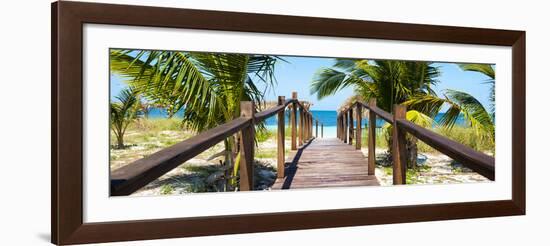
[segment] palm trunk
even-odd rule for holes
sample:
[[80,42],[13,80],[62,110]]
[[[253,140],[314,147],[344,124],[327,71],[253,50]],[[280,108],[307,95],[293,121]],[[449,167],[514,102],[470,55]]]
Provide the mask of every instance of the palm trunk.
[[[415,137],[407,137],[406,139],[407,161],[407,168],[415,168],[417,167],[418,147],[417,142],[418,144],[418,139]],[[391,163],[393,159],[392,158],[392,152],[393,150],[392,146],[393,146],[391,133],[390,131],[389,138],[387,139],[388,143],[388,152],[387,161]]]
[[116,137],[117,139],[117,147],[118,149],[122,149],[124,148],[124,144],[123,135],[119,133],[119,135],[118,133]]
[[417,145],[418,139],[415,137],[409,137],[411,138],[407,138],[407,144],[406,142],[407,148],[407,167],[410,168],[416,168],[417,166],[418,147]]
[[232,178],[233,164],[231,146],[229,139],[225,139],[224,141],[225,157],[225,163],[226,167],[225,174],[225,186],[224,191],[228,191],[232,190],[231,180]]

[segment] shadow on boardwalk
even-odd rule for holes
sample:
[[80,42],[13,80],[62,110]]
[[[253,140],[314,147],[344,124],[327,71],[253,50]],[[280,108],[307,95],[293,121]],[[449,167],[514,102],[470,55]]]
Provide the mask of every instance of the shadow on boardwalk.
[[282,186],[281,189],[290,189],[291,184],[294,177],[299,167],[298,164],[304,150],[306,148],[313,142],[313,138],[305,144],[299,147],[291,161],[292,162],[286,162],[285,165],[285,178]]

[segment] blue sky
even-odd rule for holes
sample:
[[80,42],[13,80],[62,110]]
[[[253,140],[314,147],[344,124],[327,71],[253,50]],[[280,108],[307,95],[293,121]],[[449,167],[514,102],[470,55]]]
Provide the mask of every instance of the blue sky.
[[[326,67],[331,67],[335,60],[331,58],[295,57],[282,57],[289,63],[280,62],[276,65],[275,72],[275,76],[277,80],[277,84],[275,88],[267,93],[266,100],[275,101],[278,95],[283,95],[289,98],[292,91],[296,91],[300,99],[309,101],[313,103],[312,110],[336,110],[345,99],[353,95],[353,87],[346,88],[333,95],[318,101],[316,95],[310,95],[310,84],[314,75],[319,68]],[[487,77],[479,73],[462,71],[455,63],[435,63],[434,65],[439,67],[441,74],[438,78],[440,82],[434,89],[440,96],[445,89],[451,89],[463,91],[472,95],[477,99],[488,109],[489,105],[489,92],[490,86],[486,83]],[[117,95],[120,90],[126,86],[123,80],[119,76],[111,75],[111,96]]]

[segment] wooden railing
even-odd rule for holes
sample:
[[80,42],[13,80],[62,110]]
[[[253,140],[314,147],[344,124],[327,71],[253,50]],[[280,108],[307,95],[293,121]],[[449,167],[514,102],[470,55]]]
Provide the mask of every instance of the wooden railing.
[[[338,113],[337,120],[337,137],[346,143],[352,145],[355,137],[356,149],[361,149],[362,127],[362,108],[369,110],[368,119],[368,175],[374,175],[375,167],[376,118],[379,117],[392,125],[392,150],[393,184],[406,184],[407,155],[406,142],[406,133],[410,134],[437,150],[491,180],[495,180],[495,161],[493,157],[477,151],[473,149],[406,120],[406,107],[402,105],[394,105],[393,115],[381,109],[376,106],[376,99],[372,99],[366,104],[361,102],[357,102]],[[354,128],[354,109],[355,111],[356,128]]]
[[[285,173],[285,110],[288,106],[290,110],[291,142],[291,149],[295,150],[313,138],[313,121],[315,120],[316,128],[315,136],[317,136],[319,121],[313,117],[309,110],[310,106],[298,100],[297,93],[293,91],[291,99],[285,100],[285,96],[279,96],[277,106],[257,113],[253,102],[241,102],[241,113],[240,117],[219,126],[203,132],[179,143],[159,151],[147,157],[138,160],[111,172],[110,181],[110,194],[114,196],[129,195],[199,154],[235,134],[239,134],[239,149],[241,156],[239,166],[239,190],[245,191],[254,189],[253,172],[255,128],[256,124],[272,116],[277,114],[277,177],[284,177]],[[321,136],[324,130],[321,123]]]

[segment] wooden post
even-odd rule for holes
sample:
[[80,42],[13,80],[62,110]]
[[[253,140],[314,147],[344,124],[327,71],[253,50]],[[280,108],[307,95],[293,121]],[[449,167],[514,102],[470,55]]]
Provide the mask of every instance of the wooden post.
[[342,116],[340,112],[339,121],[339,126],[338,124],[339,130],[338,128],[339,138],[341,140],[343,140],[342,135],[342,129],[343,125]]
[[308,139],[314,138],[313,137],[313,122],[311,113],[309,113],[308,116]]
[[305,127],[304,125],[304,144],[309,138],[309,114],[306,110],[305,113],[306,111],[304,118],[305,122],[304,120]]
[[309,114],[306,107],[306,109],[304,115],[304,143],[306,143],[309,138]]
[[297,110],[299,110],[299,119],[298,136],[298,144],[300,147],[303,143],[303,137],[304,115],[303,108],[301,107]]
[[342,112],[343,124],[342,132],[343,142],[346,143],[348,142],[347,134],[348,130],[348,122],[347,111]]
[[323,138],[323,123],[321,123],[321,138]]
[[406,107],[403,105],[394,105],[394,122],[392,128],[392,139],[393,143],[392,147],[393,169],[393,185],[406,184],[406,156],[407,154],[406,149],[406,145],[405,132],[398,127],[397,122],[398,119],[406,119]]
[[[279,178],[283,178],[285,173],[285,166],[284,168],[285,160],[285,113],[284,109],[278,112],[277,120],[278,122],[277,139],[277,177]],[[279,96],[278,99],[278,105],[284,105],[285,103],[285,97],[283,96]]]
[[307,141],[308,137],[308,115],[307,110],[308,109],[304,110],[304,124],[303,139],[303,143],[304,145]]
[[310,114],[309,119],[309,127],[310,125],[309,137],[310,139],[314,138],[313,131],[313,124],[314,122],[312,114]]
[[[376,141],[376,114],[371,110],[369,110],[369,114],[368,137],[368,175],[375,175],[375,163],[376,155],[375,157]],[[373,98],[369,100],[368,104],[370,108],[376,107],[376,99]]]
[[340,127],[339,132],[340,135],[339,138],[341,141],[345,141],[344,140],[343,134],[344,122],[342,114],[342,111],[340,114],[339,121],[340,125],[338,126]]
[[342,127],[343,125],[342,116],[340,112],[339,121],[339,126],[338,124],[339,128],[338,131],[339,135],[339,139],[342,140],[343,140],[342,137]]
[[254,139],[255,131],[254,120],[255,106],[253,102],[248,101],[244,101],[240,103],[241,113],[241,117],[252,118],[252,123],[248,126],[242,129],[240,133],[240,162],[239,166],[240,190],[245,191],[254,190],[254,174],[253,170],[254,152]]
[[311,139],[312,137],[312,118],[310,113],[308,113],[307,120],[308,124],[308,128],[307,135],[308,135],[307,139]]
[[353,129],[354,125],[353,116],[353,108],[351,105],[348,112],[349,122],[348,126],[349,130],[348,138],[349,138],[348,144],[351,145],[353,144]]
[[307,139],[307,113],[306,108],[304,108],[303,113],[303,123],[302,140],[302,145],[306,143]]
[[337,125],[336,134],[338,139],[340,139],[340,113],[337,113],[337,118],[336,127]]
[[316,133],[314,136],[314,126],[313,128],[315,121],[315,119],[314,119],[312,114],[311,113],[310,120],[311,128],[311,132],[310,134],[312,139],[315,138],[316,138]]
[[356,149],[359,150],[361,149],[362,139],[362,106],[360,103],[356,103]]
[[310,125],[309,120],[310,120],[309,116],[310,117],[309,113],[310,112],[306,113],[305,119],[306,121],[306,125],[305,130],[306,128],[305,135],[305,140],[307,141],[309,139],[310,131]]
[[342,111],[340,114],[340,139],[341,141],[345,141],[344,134],[344,130],[343,130],[345,126],[343,115]]
[[[297,133],[296,129],[297,125],[297,111],[296,109],[297,105],[295,101],[292,103],[291,116],[290,114],[291,133],[291,150],[296,150],[297,148],[296,137]],[[297,92],[292,92],[292,98],[293,100],[297,100]]]
[[315,120],[315,137],[318,138],[318,124],[319,126],[318,120]]

